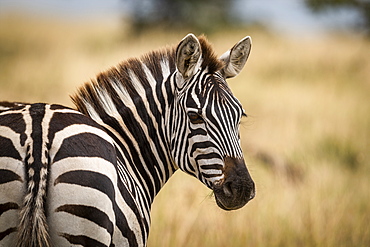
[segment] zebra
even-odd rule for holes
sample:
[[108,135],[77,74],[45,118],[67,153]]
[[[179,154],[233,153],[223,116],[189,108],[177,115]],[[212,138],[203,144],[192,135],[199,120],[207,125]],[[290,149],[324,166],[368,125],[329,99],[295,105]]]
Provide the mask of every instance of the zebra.
[[195,177],[212,190],[218,206],[225,210],[237,210],[255,197],[255,185],[245,164],[240,142],[239,126],[242,117],[246,115],[241,104],[231,91],[226,80],[239,74],[246,62],[251,49],[251,38],[247,35],[218,59],[210,44],[204,36],[197,37],[193,34],[188,34],[174,47],[163,48],[137,58],[131,58],[97,75],[96,79],[83,84],[71,98],[77,109],[51,104],[2,103],[0,107],[0,246],[146,246],[150,227],[150,211],[154,198],[175,171],[180,170]]

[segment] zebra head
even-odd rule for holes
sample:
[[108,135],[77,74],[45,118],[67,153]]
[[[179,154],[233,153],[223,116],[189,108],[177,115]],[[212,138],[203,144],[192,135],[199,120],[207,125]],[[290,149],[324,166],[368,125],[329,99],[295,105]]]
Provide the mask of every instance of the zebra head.
[[255,187],[244,161],[240,142],[239,127],[242,116],[246,116],[240,103],[233,95],[226,82],[226,78],[235,77],[245,65],[251,49],[251,37],[245,37],[218,59],[213,53],[210,46],[204,38],[197,38],[192,34],[188,34],[179,44],[176,50],[176,68],[175,79],[176,91],[175,104],[177,108],[178,121],[186,124],[172,123],[176,125],[186,125],[176,141],[182,144],[184,154],[175,154],[175,159],[178,155],[183,157],[177,159],[180,169],[196,177],[213,190],[217,203],[222,209],[229,210],[239,209],[255,196]]

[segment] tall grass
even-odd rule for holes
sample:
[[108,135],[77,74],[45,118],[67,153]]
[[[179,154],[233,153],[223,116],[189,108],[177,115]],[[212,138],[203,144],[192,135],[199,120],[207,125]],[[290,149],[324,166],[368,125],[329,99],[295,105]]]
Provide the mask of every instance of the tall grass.
[[[180,172],[175,174],[156,198],[152,212],[152,226],[148,246],[362,246],[370,246],[370,159],[370,61],[369,56],[370,42],[361,38],[340,34],[333,34],[323,37],[304,39],[283,37],[254,29],[215,33],[209,38],[220,55],[245,35],[251,35],[253,39],[252,53],[241,76],[230,80],[230,86],[241,101],[249,117],[241,126],[242,143],[248,165],[257,186],[257,197],[244,208],[231,212],[225,212],[217,207],[210,191],[198,181]],[[175,44],[184,36],[184,32],[170,34],[157,30],[138,37],[131,37],[118,26],[109,23],[77,24],[47,20],[7,16],[0,19],[0,100],[39,101],[65,104],[72,107],[68,97],[78,85],[88,80],[97,73],[114,65],[126,58],[139,55],[166,44]]]

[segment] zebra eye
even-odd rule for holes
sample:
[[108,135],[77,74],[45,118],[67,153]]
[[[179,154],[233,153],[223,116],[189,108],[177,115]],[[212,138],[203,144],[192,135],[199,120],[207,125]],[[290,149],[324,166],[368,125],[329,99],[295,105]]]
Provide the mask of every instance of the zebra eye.
[[191,123],[196,124],[204,123],[204,121],[202,117],[197,113],[193,112],[189,112],[188,114],[189,120],[190,118]]

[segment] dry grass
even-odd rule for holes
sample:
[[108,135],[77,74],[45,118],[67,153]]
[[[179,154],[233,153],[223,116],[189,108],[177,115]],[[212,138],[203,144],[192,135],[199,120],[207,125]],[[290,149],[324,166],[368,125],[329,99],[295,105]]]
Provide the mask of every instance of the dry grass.
[[[176,173],[157,197],[154,204],[149,246],[363,246],[370,246],[370,167],[370,157],[370,61],[369,57],[370,43],[360,38],[336,34],[317,39],[289,39],[252,29],[226,32],[209,37],[220,55],[245,35],[251,35],[253,39],[252,53],[244,71],[239,77],[230,81],[230,85],[250,116],[241,128],[243,146],[250,171],[257,185],[257,197],[243,209],[233,212],[224,212],[216,206],[209,190],[194,179],[180,172]],[[68,95],[74,92],[75,88],[99,72],[125,58],[138,55],[166,44],[174,44],[184,36],[184,32],[167,34],[158,31],[131,38],[116,25],[105,23],[92,25],[11,17],[1,17],[0,25],[0,100],[37,101],[59,103],[71,106]]]

